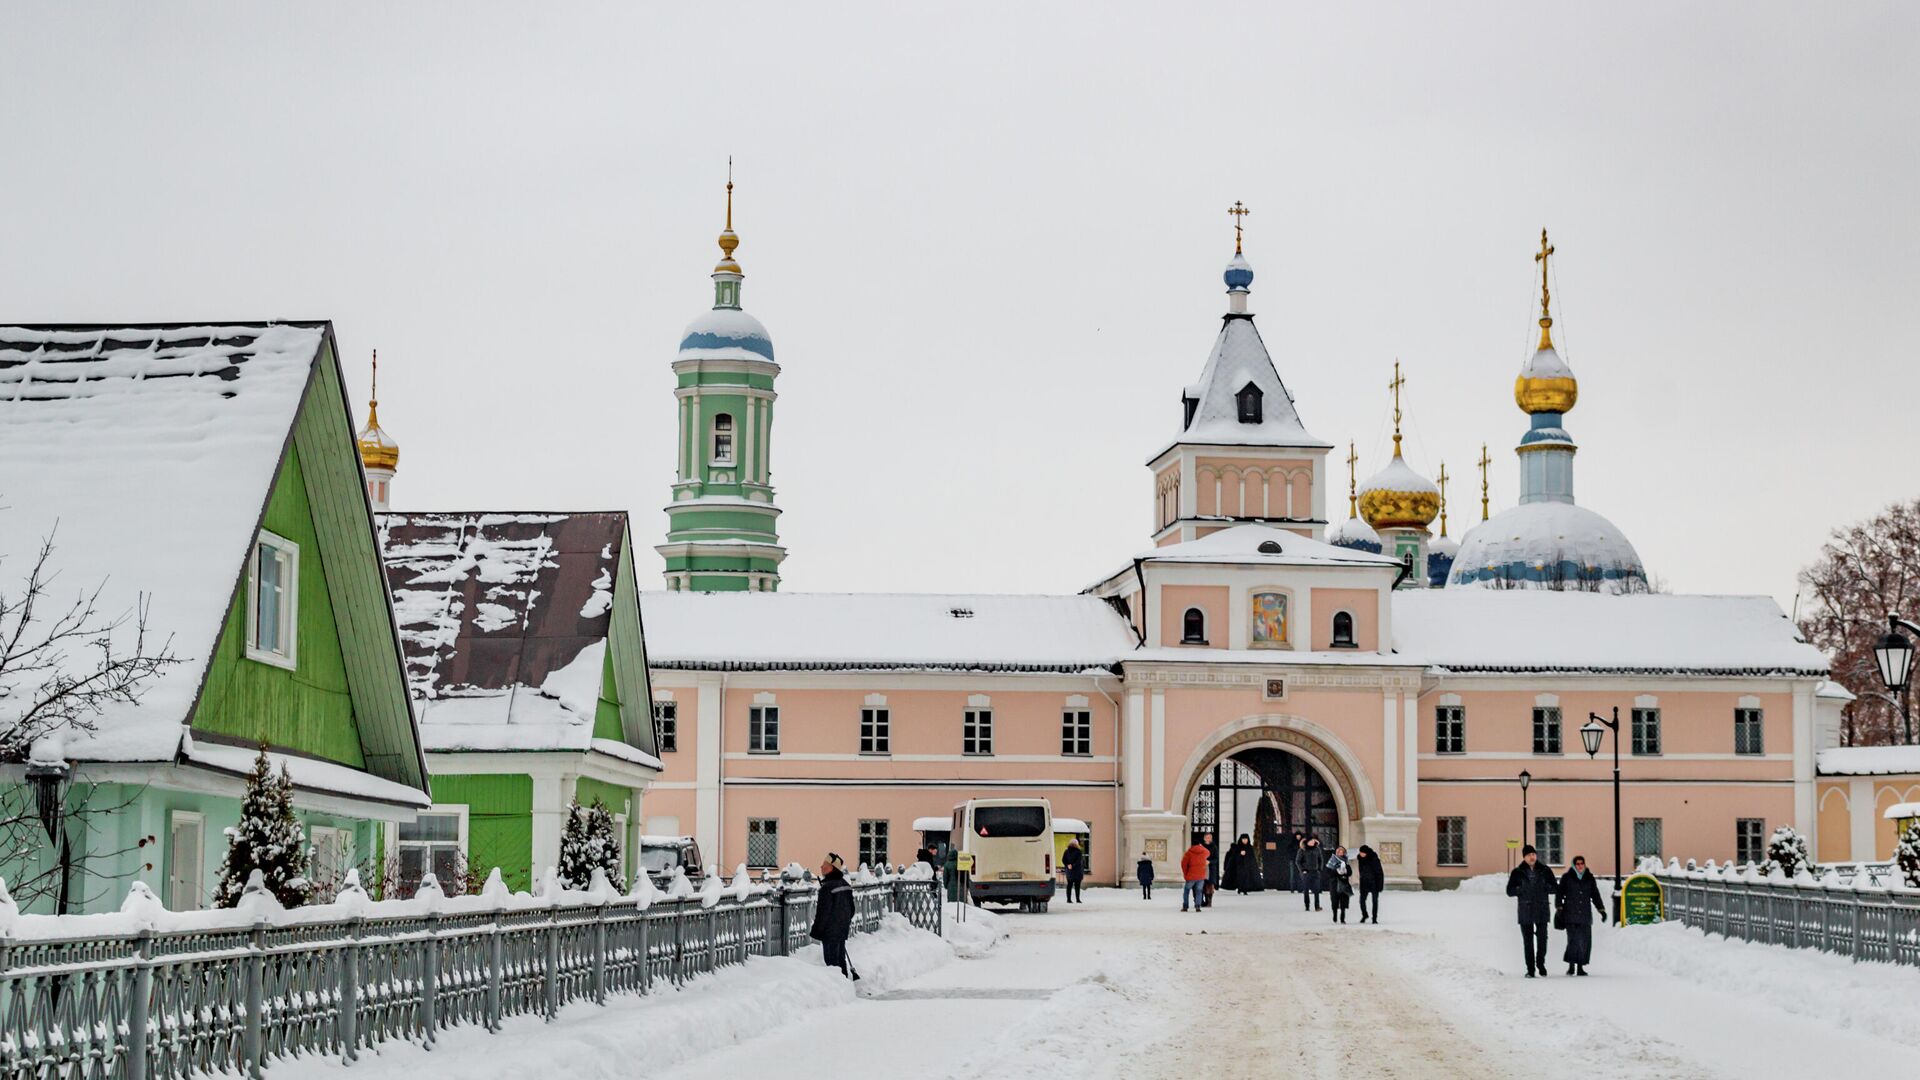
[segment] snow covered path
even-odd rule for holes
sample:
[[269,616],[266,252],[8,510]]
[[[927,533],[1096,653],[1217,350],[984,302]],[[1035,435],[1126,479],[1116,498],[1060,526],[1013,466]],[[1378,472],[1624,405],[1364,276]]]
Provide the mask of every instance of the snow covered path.
[[1678,926],[1599,931],[1591,978],[1522,979],[1518,935],[1505,897],[1462,893],[1388,894],[1383,925],[1331,925],[1326,913],[1306,914],[1291,895],[1224,896],[1204,915],[1181,915],[1173,891],[1146,903],[1133,892],[1098,889],[1084,906],[1055,905],[1046,916],[1004,916],[1012,935],[980,959],[956,960],[660,1074],[673,1080],[723,1080],[776,1061],[790,1074],[897,1080],[906,1055],[913,1076],[971,1078],[1008,1075],[1170,1077],[1534,1077],[1572,1061],[1589,1077],[1801,1077],[1829,1072],[1835,1062],[1893,1073],[1920,1054],[1920,1032],[1907,1019],[1920,995],[1920,972],[1712,939]]

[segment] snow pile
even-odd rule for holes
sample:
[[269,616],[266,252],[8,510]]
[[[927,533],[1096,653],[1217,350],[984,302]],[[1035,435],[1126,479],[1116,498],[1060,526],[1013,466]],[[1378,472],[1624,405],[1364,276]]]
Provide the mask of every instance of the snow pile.
[[1477,875],[1462,879],[1456,891],[1465,895],[1490,895],[1505,896],[1508,877],[1505,873]]
[[958,957],[970,959],[982,956],[1009,935],[1007,917],[982,908],[968,907],[963,921],[956,917],[950,904],[942,922],[942,935]]
[[[1180,1009],[1187,1003],[1170,1000],[1166,961],[1147,949],[1111,954],[1091,973],[1053,993],[1046,1000],[982,1042],[985,1051],[970,1058],[951,1075],[968,1080],[1015,1075],[1055,1078],[1078,1078],[1127,1074],[1109,1069],[1104,1051],[1125,1047],[1137,1047],[1167,1035],[1183,1018]],[[1196,1062],[1196,1072],[1208,1072]]]

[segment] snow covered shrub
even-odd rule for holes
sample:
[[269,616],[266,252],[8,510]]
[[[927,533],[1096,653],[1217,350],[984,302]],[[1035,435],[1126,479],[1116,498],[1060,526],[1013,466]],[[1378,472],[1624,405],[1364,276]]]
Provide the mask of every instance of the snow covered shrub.
[[1767,860],[1764,869],[1770,873],[1776,866],[1786,878],[1794,878],[1800,869],[1809,865],[1811,861],[1807,840],[1792,827],[1783,825],[1776,829],[1769,841],[1767,849]]
[[1903,875],[1905,883],[1909,888],[1920,888],[1920,820],[1916,820],[1908,826],[1900,838],[1895,853],[1894,862]]
[[304,833],[294,815],[291,780],[284,765],[277,777],[273,774],[264,743],[246,780],[239,827],[226,829],[228,848],[220,868],[215,904],[229,909],[239,904],[251,874],[258,871],[263,885],[283,907],[292,908],[305,902],[312,887],[306,876],[307,848]]
[[612,815],[597,797],[588,807],[583,808],[576,798],[564,827],[560,856],[559,875],[561,886],[571,889],[586,889],[590,885],[594,870],[599,869],[611,880],[620,876],[620,850]]

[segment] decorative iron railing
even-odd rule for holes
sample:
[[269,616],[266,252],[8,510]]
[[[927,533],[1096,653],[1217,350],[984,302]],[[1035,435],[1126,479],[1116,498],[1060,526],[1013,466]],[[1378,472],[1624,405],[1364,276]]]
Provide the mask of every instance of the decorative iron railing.
[[1901,888],[1894,873],[1873,873],[1871,868],[1859,867],[1844,876],[1829,866],[1818,879],[1806,874],[1790,879],[1778,874],[1768,877],[1754,870],[1685,870],[1676,866],[1648,867],[1664,887],[1667,917],[1725,937],[1798,948],[1814,948],[1863,960],[1920,966],[1920,890]]
[[[288,912],[250,926],[0,939],[0,1080],[187,1080],[196,1074],[241,1073],[255,1077],[275,1060],[315,1053],[355,1058],[359,1050],[395,1039],[430,1044],[455,1025],[496,1030],[508,1016],[554,1016],[563,1005],[584,1000],[602,1004],[610,994],[644,994],[663,981],[674,985],[749,957],[787,955],[806,945],[816,900],[815,884],[796,882],[714,898],[652,899],[646,908],[614,891],[561,893],[551,902],[522,896],[455,898],[444,914],[416,901],[370,903],[350,918],[327,918],[324,909]],[[896,879],[857,885],[854,933],[871,932],[893,912],[924,929],[939,932],[942,912],[937,881]]]

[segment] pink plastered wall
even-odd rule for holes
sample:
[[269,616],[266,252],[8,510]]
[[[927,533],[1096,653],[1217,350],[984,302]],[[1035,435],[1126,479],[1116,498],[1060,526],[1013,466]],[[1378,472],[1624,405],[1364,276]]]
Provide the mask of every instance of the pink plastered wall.
[[1301,460],[1272,461],[1252,458],[1204,457],[1195,460],[1196,508],[1201,515],[1294,517],[1307,517],[1311,509],[1312,462]]
[[[1578,732],[1592,711],[1611,717],[1612,708],[1620,707],[1622,757],[1659,776],[1698,776],[1705,765],[1718,777],[1791,779],[1792,705],[1790,694],[1758,695],[1763,713],[1763,755],[1734,755],[1734,711],[1742,695],[1730,692],[1686,691],[1653,694],[1661,713],[1662,755],[1632,758],[1631,713],[1637,694],[1619,690],[1556,692],[1561,711],[1563,756],[1585,758]],[[1455,690],[1466,710],[1466,751],[1532,751],[1532,710],[1540,689],[1517,690]],[[1421,698],[1421,753],[1434,751],[1433,719],[1442,694],[1430,693]],[[1673,757],[1683,755],[1725,755],[1731,760],[1711,762]],[[1600,755],[1611,755],[1611,734]],[[1443,771],[1448,757],[1435,763]]]
[[1312,648],[1320,650],[1332,649],[1334,614],[1341,611],[1350,612],[1354,621],[1355,648],[1362,651],[1374,651],[1378,649],[1379,631],[1378,621],[1379,594],[1376,590],[1315,588],[1311,592],[1311,605],[1315,622],[1311,636]]
[[1206,616],[1207,648],[1226,648],[1228,644],[1228,608],[1230,592],[1227,586],[1182,586],[1168,585],[1160,588],[1159,644],[1163,646],[1178,646],[1182,644],[1185,612],[1190,608],[1199,608]]
[[[891,755],[961,755],[964,714],[974,693],[963,689],[939,690],[776,688],[732,686],[725,693],[723,744],[728,755],[748,754],[749,712],[761,695],[770,694],[779,711],[779,754],[750,754],[748,761],[777,761],[784,755],[858,755],[861,715],[870,694],[880,694],[890,715]],[[1058,756],[1062,749],[1062,720],[1070,695],[1088,699],[1086,704],[1073,706],[1092,713],[1094,755],[1114,754],[1113,708],[1103,696],[1085,691],[1000,691],[985,694],[993,717],[993,754]],[[952,776],[963,763],[915,763],[916,775]],[[811,767],[850,768],[858,762],[810,762]]]

